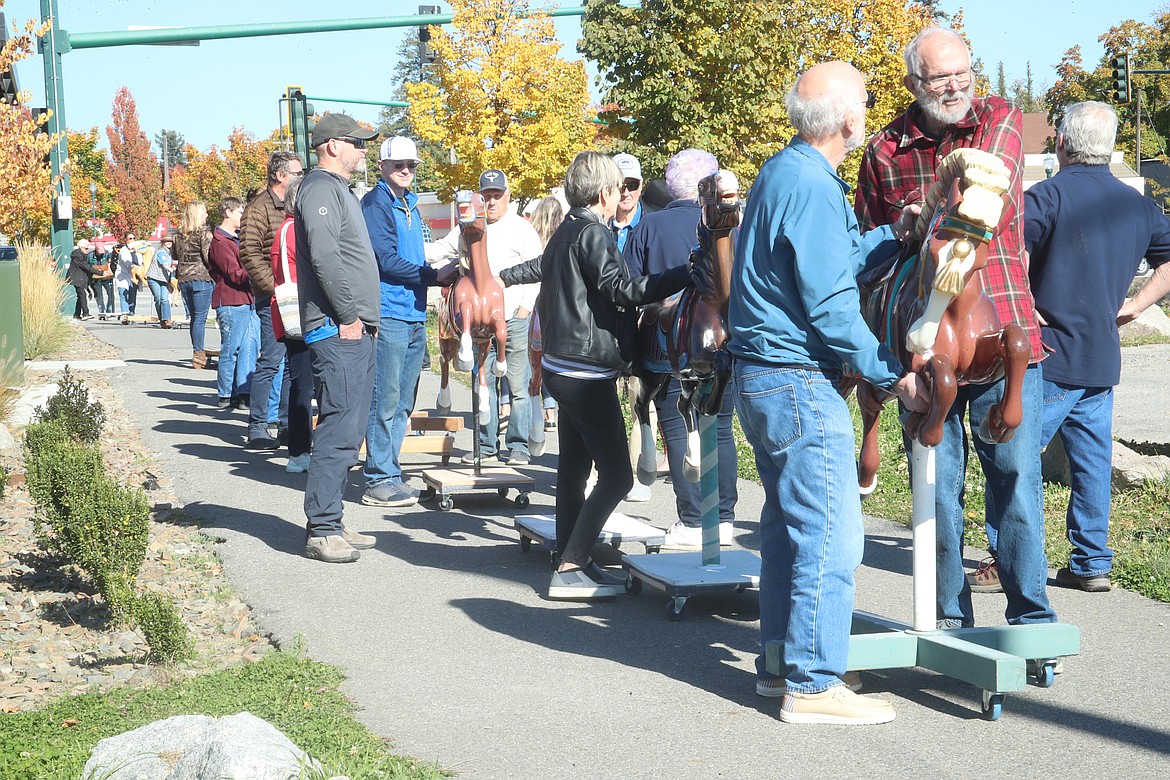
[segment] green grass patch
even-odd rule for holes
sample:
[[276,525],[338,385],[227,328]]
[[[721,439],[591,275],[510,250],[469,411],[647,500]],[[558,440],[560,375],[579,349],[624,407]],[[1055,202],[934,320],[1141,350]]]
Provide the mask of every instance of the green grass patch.
[[8,780],[77,778],[97,741],[179,714],[202,714],[217,717],[247,711],[273,724],[306,753],[319,760],[327,771],[326,777],[345,775],[354,780],[430,780],[449,776],[435,766],[393,754],[386,743],[353,719],[353,705],[339,689],[343,677],[338,669],[308,659],[296,652],[274,652],[252,665],[204,675],[163,687],[144,689],[121,689],[105,694],[88,694],[60,700],[38,711],[0,715],[0,776]]
[[1120,346],[1125,347],[1140,347],[1145,346],[1170,344],[1170,337],[1159,334],[1145,334],[1136,336],[1125,336],[1120,339]]

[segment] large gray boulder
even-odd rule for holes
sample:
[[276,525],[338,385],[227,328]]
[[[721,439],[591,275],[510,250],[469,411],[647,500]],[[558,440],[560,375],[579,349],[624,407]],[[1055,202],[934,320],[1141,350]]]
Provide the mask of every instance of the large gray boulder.
[[321,766],[270,724],[248,712],[219,718],[197,715],[172,717],[99,742],[83,770],[82,779],[99,778],[106,780],[201,780],[205,778],[220,780],[293,780],[311,772],[321,773]]
[[[1159,455],[1145,456],[1114,440],[1113,447],[1111,483],[1114,491],[1120,491],[1138,488],[1147,483],[1156,483],[1170,477],[1170,457]],[[1071,475],[1067,454],[1060,436],[1056,435],[1048,444],[1042,453],[1043,480],[1067,486],[1071,485]]]
[[1157,304],[1148,308],[1134,321],[1120,327],[1119,332],[1122,339],[1131,338],[1154,337],[1160,336],[1165,337],[1170,337],[1170,318]]

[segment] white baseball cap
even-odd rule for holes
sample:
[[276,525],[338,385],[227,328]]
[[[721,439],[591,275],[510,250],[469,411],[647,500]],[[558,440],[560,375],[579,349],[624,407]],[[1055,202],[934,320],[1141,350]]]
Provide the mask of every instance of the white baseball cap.
[[398,161],[413,161],[417,163],[423,162],[418,156],[416,144],[412,139],[401,136],[395,136],[384,140],[379,149],[379,161],[393,160]]
[[633,156],[627,153],[620,153],[613,156],[613,160],[621,170],[624,177],[636,179],[642,181],[643,179],[639,161]]

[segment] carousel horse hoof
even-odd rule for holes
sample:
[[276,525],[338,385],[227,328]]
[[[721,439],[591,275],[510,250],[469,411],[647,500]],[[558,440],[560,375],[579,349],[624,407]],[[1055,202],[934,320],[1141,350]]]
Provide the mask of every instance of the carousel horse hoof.
[[684,459],[684,464],[683,471],[684,477],[688,482],[697,483],[700,481],[701,473],[699,466]]
[[656,465],[651,469],[647,470],[639,465],[637,472],[637,478],[639,483],[646,486],[652,486],[656,480],[657,476],[657,469]]
[[863,484],[859,484],[859,490],[862,501],[867,498],[875,492],[877,484],[876,475],[873,480],[867,485]]
[[546,443],[544,438],[537,440],[529,439],[529,453],[531,458],[539,457],[544,454]]
[[493,375],[497,377],[501,377],[505,375],[507,370],[507,365],[506,361],[497,361],[493,367]]
[[473,364],[470,354],[467,358],[456,356],[455,364],[456,370],[468,372],[472,370]]

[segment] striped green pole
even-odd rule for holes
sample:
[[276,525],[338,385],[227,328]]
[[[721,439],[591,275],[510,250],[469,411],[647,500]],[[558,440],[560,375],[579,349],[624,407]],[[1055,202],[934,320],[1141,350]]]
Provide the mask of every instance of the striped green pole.
[[717,431],[717,416],[698,414],[701,459],[700,464],[700,493],[702,536],[702,566],[720,566],[719,516],[718,452]]

